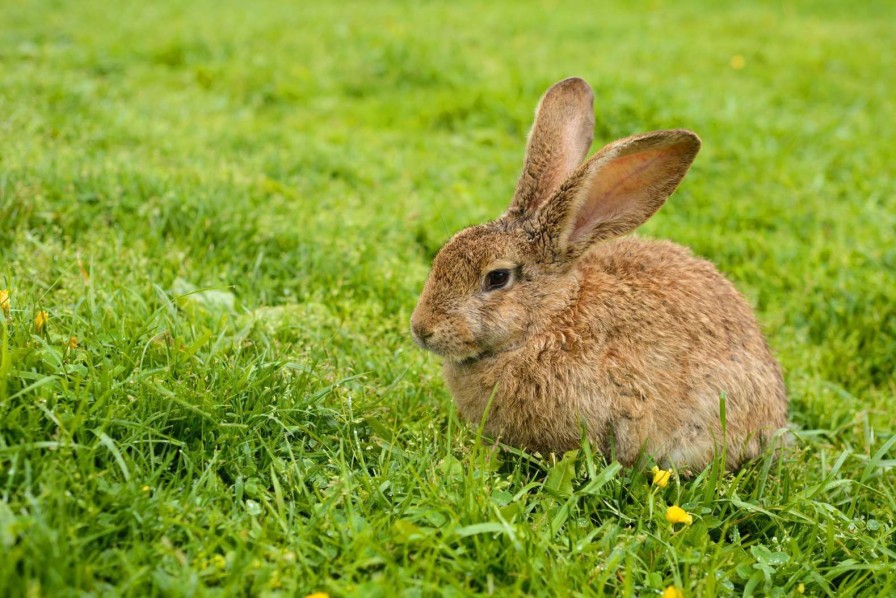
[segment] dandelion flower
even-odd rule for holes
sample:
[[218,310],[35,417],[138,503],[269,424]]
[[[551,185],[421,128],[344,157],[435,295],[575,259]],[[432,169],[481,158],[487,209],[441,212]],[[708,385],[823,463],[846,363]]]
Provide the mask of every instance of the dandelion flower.
[[78,341],[76,337],[72,336],[69,340],[69,348],[73,350],[78,348]]
[[745,60],[743,56],[739,55],[733,55],[730,60],[729,64],[732,69],[739,70],[745,68]]
[[330,598],[328,593],[324,592],[315,592],[305,596],[305,598]]
[[673,505],[668,508],[666,515],[667,521],[673,524],[679,523],[690,524],[693,522],[692,516],[679,506]]
[[41,310],[36,313],[34,321],[34,325],[36,333],[41,333],[45,327],[45,326],[49,318],[48,312]]
[[10,307],[9,294],[8,290],[0,289],[0,310],[2,310],[3,314],[8,317],[10,312]]
[[804,594],[805,592],[805,584],[803,583],[799,583],[796,589],[796,591],[800,594]]
[[673,586],[668,586],[662,593],[662,598],[685,598],[682,590]]
[[671,471],[661,469],[657,466],[652,467],[652,480],[653,484],[661,488],[665,488],[668,486],[671,476]]

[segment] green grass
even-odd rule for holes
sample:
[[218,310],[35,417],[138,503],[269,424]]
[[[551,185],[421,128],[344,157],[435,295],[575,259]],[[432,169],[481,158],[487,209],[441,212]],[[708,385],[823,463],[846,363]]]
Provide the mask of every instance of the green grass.
[[[0,333],[0,595],[300,595],[317,590],[339,595],[595,594],[656,595],[672,584],[689,596],[750,595],[883,596],[896,594],[896,180],[895,6],[892,2],[711,4],[659,2],[613,3],[357,3],[349,7],[270,2],[124,3],[11,0],[0,9],[0,289],[9,289],[11,311]],[[456,229],[500,215],[512,192],[535,102],[548,85],[569,75],[582,75],[595,86],[598,142],[658,128],[687,127],[701,134],[705,146],[684,185],[640,234],[676,240],[718,263],[754,305],[786,372],[797,442],[778,463],[764,458],[732,476],[712,470],[662,489],[650,485],[645,471],[622,469],[587,450],[566,457],[497,453],[456,417],[436,359],[412,346],[406,326],[433,253]],[[694,514],[694,524],[670,529],[663,516],[672,503]],[[42,309],[50,319],[38,334],[33,319]]]

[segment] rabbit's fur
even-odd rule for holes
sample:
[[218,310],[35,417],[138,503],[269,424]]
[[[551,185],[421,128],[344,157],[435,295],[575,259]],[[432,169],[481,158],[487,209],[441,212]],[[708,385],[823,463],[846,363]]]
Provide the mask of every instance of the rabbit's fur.
[[[444,376],[463,418],[478,423],[488,408],[485,430],[505,443],[546,454],[579,447],[583,430],[593,445],[625,464],[634,464],[643,451],[659,463],[701,470],[725,442],[729,469],[757,455],[787,421],[787,400],[779,365],[772,356],[748,304],[711,263],[672,243],[620,236],[637,228],[660,208],[684,176],[700,147],[699,137],[686,130],[658,131],[613,142],[583,163],[593,136],[593,94],[585,81],[573,77],[554,85],[540,101],[516,195],[506,213],[495,221],[460,231],[439,251],[411,321],[413,338],[423,347],[444,357]],[[725,395],[727,431],[723,438],[720,416],[720,396]]]

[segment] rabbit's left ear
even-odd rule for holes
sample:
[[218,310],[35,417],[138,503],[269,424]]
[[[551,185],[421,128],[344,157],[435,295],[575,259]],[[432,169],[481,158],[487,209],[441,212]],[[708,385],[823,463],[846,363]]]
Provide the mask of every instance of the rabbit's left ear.
[[569,78],[555,84],[544,94],[536,110],[535,120],[529,135],[525,160],[512,202],[505,214],[507,218],[519,218],[531,215],[551,196],[582,161],[590,148],[593,138],[594,119],[593,108],[593,93],[589,85],[581,78]]
[[692,132],[679,129],[654,132],[622,139],[606,146],[577,169],[535,216],[553,243],[558,253],[569,259],[575,259],[596,243],[631,232],[646,221],[659,210],[684,177],[700,148],[700,138]]

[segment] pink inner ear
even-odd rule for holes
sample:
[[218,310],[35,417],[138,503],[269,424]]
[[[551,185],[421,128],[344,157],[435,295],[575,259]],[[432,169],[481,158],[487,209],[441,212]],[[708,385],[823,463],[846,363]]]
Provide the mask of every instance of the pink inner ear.
[[[610,223],[619,220],[625,225],[640,214],[644,214],[646,219],[654,210],[644,204],[656,195],[655,185],[664,179],[664,171],[668,166],[668,161],[663,159],[674,146],[668,146],[644,151],[612,159],[599,166],[588,189],[584,202],[580,208],[569,241],[576,242],[604,222]],[[642,222],[636,222],[632,228],[637,226]]]

